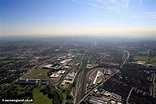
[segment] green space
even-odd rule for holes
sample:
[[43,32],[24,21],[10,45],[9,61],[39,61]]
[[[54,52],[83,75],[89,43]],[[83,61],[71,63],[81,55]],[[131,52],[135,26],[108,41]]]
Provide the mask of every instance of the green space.
[[155,56],[151,58],[150,61],[152,62],[156,62],[156,56]]
[[[47,85],[38,86],[30,85],[24,85],[12,84],[14,85],[7,86],[2,90],[0,92],[0,99],[10,98],[11,99],[29,99],[29,100],[33,99],[33,104],[62,104],[62,100],[63,98],[62,93],[55,89],[53,86],[49,85],[45,86]],[[32,102],[23,102],[23,104],[32,104]]]
[[36,87],[32,85],[22,85],[12,84],[14,85],[6,86],[5,86],[3,90],[0,91],[0,99],[4,98],[3,99],[9,98],[12,99],[32,99],[32,90]]
[[[55,89],[55,87],[49,84],[50,85],[48,85],[40,90],[40,92],[44,93],[42,94],[46,96],[46,94],[48,98],[51,99],[52,99],[52,103],[55,104],[62,104],[63,97],[61,92],[60,91]],[[45,102],[45,104],[46,104],[46,103]]]
[[156,65],[156,56],[153,57],[149,59],[151,60],[149,60],[151,64],[152,64]]
[[105,52],[100,52],[100,54],[104,56],[109,55],[109,53]]
[[30,102],[23,102],[25,103],[21,103],[24,104],[33,104]]
[[68,88],[67,88],[63,90],[64,94],[66,94],[66,103],[64,104],[73,104],[73,98],[70,94],[71,91],[73,86],[76,86],[74,85],[75,83],[71,84],[69,84]]
[[0,82],[5,83],[10,83],[14,81],[21,76],[18,74],[13,74],[15,75],[6,76],[6,79]]
[[0,66],[6,65],[15,61],[16,60],[0,60]]
[[3,59],[1,60],[0,61],[0,66],[6,65],[10,63],[17,62],[28,62],[30,60],[26,59],[19,60],[15,59]]
[[139,55],[147,55],[148,53],[148,51],[142,51],[137,53],[141,54]]
[[43,95],[42,91],[41,93],[40,90],[44,88],[46,86],[42,86],[34,88],[33,92],[32,90],[33,96],[34,104],[52,104],[52,100],[47,97],[47,95]]
[[145,62],[150,58],[147,56],[135,56],[134,59],[136,61],[145,61]]
[[32,79],[46,79],[48,70],[41,69],[39,68],[40,69],[35,69],[33,70],[29,73],[22,76],[22,78],[26,78],[25,79],[27,78]]

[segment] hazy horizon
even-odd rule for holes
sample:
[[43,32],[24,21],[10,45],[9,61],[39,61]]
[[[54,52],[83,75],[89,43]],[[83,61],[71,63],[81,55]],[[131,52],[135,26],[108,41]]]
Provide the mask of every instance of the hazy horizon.
[[33,36],[40,36],[38,37],[49,36],[113,36],[139,38],[156,38],[156,9],[155,4],[156,6],[156,0],[30,0],[32,1],[26,0],[1,0],[0,3],[0,36],[21,36],[19,37],[26,36],[30,37]]

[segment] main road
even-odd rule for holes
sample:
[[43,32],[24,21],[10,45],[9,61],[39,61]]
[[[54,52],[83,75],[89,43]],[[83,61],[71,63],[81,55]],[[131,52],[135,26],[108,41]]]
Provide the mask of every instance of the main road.
[[128,100],[129,100],[131,94],[134,88],[133,86],[129,92],[128,96],[126,100],[126,104],[129,104]]
[[121,66],[120,64],[120,68],[122,68],[125,63],[126,63],[129,58],[130,54],[129,52],[124,50],[124,52],[127,52],[127,57],[123,63],[122,64]]

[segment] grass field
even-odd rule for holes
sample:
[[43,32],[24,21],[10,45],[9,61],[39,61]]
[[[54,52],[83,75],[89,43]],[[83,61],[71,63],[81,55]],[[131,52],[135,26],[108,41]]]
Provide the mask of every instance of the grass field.
[[109,55],[107,52],[100,52],[100,54],[104,56]]
[[150,61],[152,62],[156,62],[156,56],[155,56],[151,58]]
[[0,66],[8,64],[14,62],[16,60],[0,60]]
[[[14,93],[13,95],[11,95],[13,97],[15,96],[16,97],[16,96],[21,96],[22,98],[19,99],[23,99],[24,98],[24,99],[28,99],[31,100],[29,99],[30,96],[28,95],[28,96],[27,95],[25,95],[25,91],[31,91],[32,89],[34,89],[34,85],[18,85],[18,84],[14,84],[6,87],[5,90],[3,91],[3,93],[0,94],[5,94],[7,91]],[[23,104],[33,104],[29,102],[23,102]],[[27,97],[27,98],[24,98],[24,97]],[[16,93],[15,92],[16,92]],[[29,96],[29,97],[28,96]],[[10,103],[9,103],[10,104]]]
[[140,53],[138,54],[147,55],[148,53],[148,51],[142,51],[137,53]]
[[52,99],[50,99],[46,96],[48,95],[43,95],[43,93],[39,91],[45,87],[43,86],[40,87],[38,87],[33,90],[33,96],[34,104],[52,104]]
[[36,79],[46,79],[45,75],[46,77],[47,75],[48,70],[40,69],[33,69],[35,70],[31,70],[33,71],[29,73],[22,76],[22,78]]
[[[39,87],[35,87],[34,89],[34,85],[19,85],[15,84],[9,88],[12,90],[15,90],[19,93],[17,94],[24,93],[24,91],[31,91],[32,89],[33,101],[34,101],[33,104],[47,104],[52,104],[52,99],[50,99],[46,96],[48,95],[43,95],[42,91],[41,93],[40,90],[44,88],[46,86],[43,85]],[[31,102],[23,102],[23,104],[32,104]],[[27,98],[27,99],[31,100],[28,98]]]
[[150,63],[156,65],[156,56],[155,56],[150,59]]
[[150,58],[147,56],[135,56],[134,59],[136,61],[145,61],[145,62]]
[[30,102],[23,102],[25,103],[21,103],[24,104],[33,104]]
[[0,60],[0,66],[6,65],[13,62],[28,62],[30,60],[26,59],[18,60],[18,61],[15,59],[2,59],[4,60]]

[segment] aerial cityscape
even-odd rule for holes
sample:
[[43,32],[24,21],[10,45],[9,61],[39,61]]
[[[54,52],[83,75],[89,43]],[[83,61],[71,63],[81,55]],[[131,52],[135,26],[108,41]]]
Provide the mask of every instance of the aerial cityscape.
[[156,6],[156,0],[0,0],[0,104],[156,104]]
[[1,91],[0,91],[2,102],[6,99],[6,101],[10,99],[27,99],[32,100],[30,103],[34,102],[36,104],[43,104],[46,100],[46,104],[52,103],[57,104],[65,103],[66,104],[73,104],[71,103],[80,104],[96,104],[100,103],[105,104],[123,104],[127,103],[134,104],[155,104],[156,102],[155,95],[156,97],[156,82],[156,71],[155,67],[156,63],[156,41],[126,41],[128,40],[122,41],[120,39],[116,39],[116,41],[103,38],[101,39],[93,37],[94,38],[87,38],[81,37],[73,38],[75,37],[64,38],[58,37],[60,38],[52,38],[16,39],[5,39],[1,40],[0,49],[1,54],[0,61],[0,77]]

